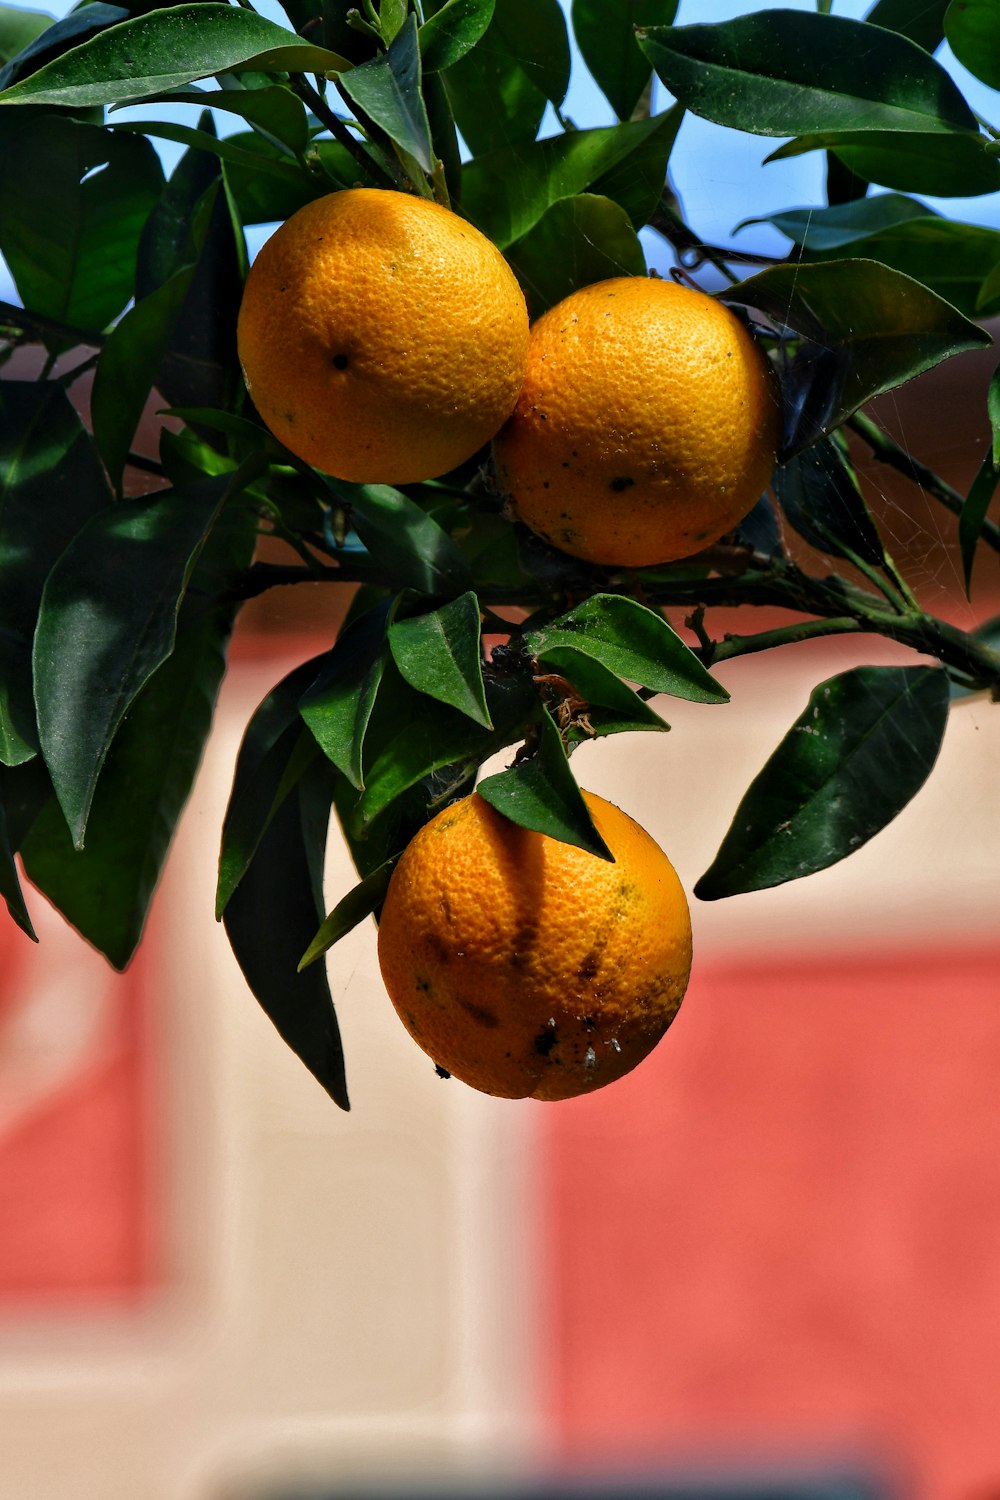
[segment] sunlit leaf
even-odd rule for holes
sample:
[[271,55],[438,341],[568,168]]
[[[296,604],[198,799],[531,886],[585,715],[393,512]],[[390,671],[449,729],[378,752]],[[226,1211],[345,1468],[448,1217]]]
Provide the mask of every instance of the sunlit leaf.
[[321,659],[299,702],[301,716],[325,754],[353,786],[360,789],[363,784],[363,757],[365,738],[386,659],[387,631],[391,605],[381,602],[348,624],[327,656]]
[[889,823],[924,784],[940,749],[948,712],[948,679],[942,670],[920,667],[860,667],[821,683],[811,694],[808,705],[751,785],[710,868],[693,889],[699,898],[709,900],[780,884],[827,868],[860,847]]
[[426,613],[396,619],[388,630],[388,642],[396,665],[404,679],[416,690],[458,710],[486,729],[493,729],[486,701],[482,670],[480,610],[475,594],[468,591],[448,603]]
[[431,13],[419,30],[418,36],[424,73],[442,71],[451,67],[469,52],[483,36],[493,17],[496,0],[446,0],[445,4]]
[[[570,74],[570,51],[564,14],[558,0],[496,0],[493,18],[478,44],[447,71],[446,84],[459,128],[473,155],[534,140],[548,103],[559,105],[567,92]],[[440,0],[425,0],[424,11],[429,18],[443,8]]]
[[432,170],[434,160],[429,121],[421,92],[421,66],[416,17],[412,15],[396,35],[387,51],[351,70],[341,78],[341,86],[352,101],[406,153],[417,161],[426,173]]
[[994,89],[1000,88],[1000,12],[994,0],[953,0],[947,7],[944,19],[944,33],[954,55],[974,76]]
[[808,133],[783,144],[764,159],[766,163],[785,159],[816,149],[832,151],[847,168],[865,181],[905,193],[919,193],[947,197],[975,196],[1000,190],[1000,162],[987,149],[987,137],[968,134],[898,133],[861,131]]
[[492,775],[479,782],[476,790],[490,805],[517,824],[582,849],[600,858],[613,862],[613,856],[597,829],[571,770],[559,732],[549,714],[543,711],[535,753],[530,759],[521,760],[507,770]]

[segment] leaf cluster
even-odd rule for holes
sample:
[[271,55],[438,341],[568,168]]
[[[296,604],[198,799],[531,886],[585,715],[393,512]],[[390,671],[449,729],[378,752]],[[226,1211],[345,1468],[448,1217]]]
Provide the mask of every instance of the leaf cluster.
[[[967,583],[977,554],[1000,547],[988,510],[1000,473],[1000,385],[984,395],[983,422],[994,438],[968,495],[960,495],[893,444],[864,411],[868,402],[947,359],[991,342],[979,320],[1000,310],[1000,233],[932,210],[918,195],[970,197],[1000,190],[998,141],[933,54],[943,42],[986,87],[999,89],[1000,17],[992,0],[913,5],[877,0],[864,21],[773,8],[714,24],[679,24],[674,0],[284,0],[287,25],[261,17],[248,1],[90,0],[57,21],[7,5],[0,14],[0,245],[21,302],[0,307],[3,358],[35,345],[42,374],[0,383],[0,890],[15,921],[33,936],[21,870],[116,967],[129,962],[204,747],[236,617],[244,601],[273,586],[316,581],[352,591],[345,627],[269,692],[247,725],[222,834],[217,909],[248,982],[277,1028],[339,1105],[348,1104],[343,1056],[322,955],[380,904],[400,850],[437,807],[474,788],[512,819],[607,858],[569,765],[574,748],[594,736],[665,729],[659,694],[721,706],[729,696],[710,671],[716,661],[821,634],[876,631],[913,649],[917,665],[861,668],[822,684],[747,793],[698,894],[708,900],[793,879],[844,858],[896,815],[931,772],[954,693],[998,689],[1000,658],[991,632],[962,633],[921,609],[866,506],[845,435],[851,430],[957,514]],[[512,525],[490,485],[488,452],[441,480],[401,488],[343,483],[305,467],[267,432],[248,403],[235,356],[235,326],[251,228],[281,220],[312,199],[359,183],[431,196],[469,218],[506,253],[535,316],[577,288],[613,275],[644,275],[650,233],[672,247],[679,277],[710,267],[727,280],[721,295],[755,328],[779,371],[786,420],[774,486],[734,535],[688,563],[634,572],[583,566]],[[683,216],[667,175],[689,111],[728,129],[778,139],[768,160],[818,150],[827,162],[828,200],[768,215],[789,253],[741,281],[737,253],[704,245]],[[574,44],[617,123],[582,129],[564,113]],[[705,619],[714,605],[781,606],[796,624],[713,640]],[[331,812],[346,836],[360,879],[327,913],[321,875]],[[135,450],[149,410],[165,411],[155,454]],[[788,547],[796,535],[823,555],[821,571],[806,571]],[[685,644],[664,611],[688,611],[697,645]],[[260,558],[261,536],[285,543],[287,565]],[[153,142],[184,148],[168,176]],[[503,751],[509,764],[484,778],[482,766]],[[87,423],[76,398],[92,378]]]

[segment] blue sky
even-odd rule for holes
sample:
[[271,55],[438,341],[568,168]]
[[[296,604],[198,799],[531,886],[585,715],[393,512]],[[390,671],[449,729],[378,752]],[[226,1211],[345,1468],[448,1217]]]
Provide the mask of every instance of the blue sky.
[[[739,244],[769,253],[785,254],[788,242],[776,232],[760,227],[734,239],[732,229],[743,219],[795,206],[821,204],[823,163],[819,152],[762,167],[761,162],[777,142],[722,129],[689,114],[684,121],[671,165],[672,180],[689,221],[706,242]],[[575,57],[572,83],[564,111],[580,126],[611,123],[613,115],[581,63]],[[768,8],[775,0],[680,0],[678,23],[717,21]],[[1000,224],[999,196],[963,200],[926,200],[952,217],[995,226]],[[973,108],[979,108],[988,117],[997,110],[997,97],[960,68],[946,47],[937,55],[956,79]],[[833,14],[861,19],[872,0],[834,0]],[[72,0],[49,0],[49,4],[20,0],[25,7],[60,16],[72,9]],[[257,0],[257,9],[283,25],[288,23],[276,0]],[[645,236],[651,263],[670,264],[654,236]],[[165,106],[144,106],[128,112],[135,117],[164,117]],[[182,150],[164,142],[155,142],[169,165]],[[814,0],[784,0],[784,9],[814,10]],[[0,260],[0,297],[11,297],[13,291]],[[220,131],[225,134],[241,126],[232,116],[219,116]],[[567,10],[571,0],[561,0]]]

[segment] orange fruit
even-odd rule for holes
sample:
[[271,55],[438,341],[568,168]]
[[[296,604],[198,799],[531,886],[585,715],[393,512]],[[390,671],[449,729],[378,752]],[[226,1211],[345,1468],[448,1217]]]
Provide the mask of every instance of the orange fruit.
[[532,328],[525,382],[512,415],[493,443],[500,487],[510,495],[516,515],[541,536],[571,555],[606,565],[642,567],[691,555],[732,529],[754,505],[770,479],[781,434],[777,385],[764,352],[734,313],[710,295],[667,281],[635,277],[612,279],[580,289],[543,315]]
[[686,897],[673,867],[653,839],[620,809],[591,793],[583,793],[597,828],[614,855],[614,863],[511,822],[475,792],[438,813],[410,842],[392,875],[379,925],[379,961],[388,993],[407,1031],[439,1067],[482,1092],[509,1098],[565,1099],[605,1086],[632,1070],[660,1040],[678,1010],[689,978],[692,931]]
[[361,188],[339,191],[309,203],[287,220],[264,244],[250,269],[239,314],[238,349],[248,390],[263,421],[292,452],[334,477],[357,482],[408,483],[434,477],[458,466],[486,444],[512,410],[523,377],[529,328],[524,297],[512,272],[496,247],[470,223],[438,204],[400,192]]

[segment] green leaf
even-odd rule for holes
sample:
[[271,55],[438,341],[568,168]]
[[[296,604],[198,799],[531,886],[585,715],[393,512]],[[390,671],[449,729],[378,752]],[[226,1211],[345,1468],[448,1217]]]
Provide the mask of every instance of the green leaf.
[[394,661],[402,676],[415,690],[456,709],[486,729],[493,729],[486,702],[482,670],[480,609],[475,593],[470,590],[437,609],[397,620],[389,627],[388,640]]
[[379,910],[384,901],[391,876],[397,862],[395,857],[379,866],[348,892],[335,906],[323,922],[299,963],[300,972],[312,964],[369,915]]
[[40,743],[76,848],[82,848],[94,791],[111,742],[140,689],[173,650],[179,607],[196,561],[227,497],[228,480],[221,476],[190,487],[116,505],[95,515],[71,542],[50,574],[44,590],[34,645],[34,674]]
[[663,83],[685,107],[721,125],[763,135],[786,136],[838,131],[955,132],[978,133],[977,118],[946,71],[918,46],[901,35],[846,18],[775,9],[714,24],[649,28],[639,33],[639,42]]
[[14,856],[20,848],[46,801],[51,798],[51,784],[42,761],[37,759],[16,768],[0,767],[0,894],[13,921],[34,941],[38,940],[31,921]]
[[93,446],[65,392],[51,383],[0,381],[0,761],[11,767],[31,758],[37,751],[31,658],[33,637],[45,578],[69,542],[88,518],[110,503],[111,496]]
[[[224,88],[208,90],[195,87],[170,91],[151,102],[189,103],[207,109],[216,109],[235,114],[244,119],[280,150],[301,157],[309,146],[309,123],[304,104],[286,85],[278,84],[254,88],[243,86],[235,76],[223,75],[226,82]],[[148,122],[138,122],[144,129]]]
[[7,783],[11,775],[10,769],[0,767],[0,894],[13,921],[33,941],[38,941],[30,916],[21,886],[20,879],[14,856],[17,848],[17,842],[10,829],[7,811]]
[[508,147],[479,156],[465,165],[462,175],[462,211],[503,250],[528,233],[555,202],[588,191],[615,199],[626,211],[635,227],[640,227],[654,210],[663,188],[668,160],[682,114],[677,109],[649,120],[571,132],[520,147]]
[[994,0],[955,0],[948,5],[944,19],[944,32],[951,49],[958,61],[976,77],[993,89],[1000,89],[1000,13]]
[[660,614],[623,595],[596,594],[553,622],[525,635],[525,644],[534,657],[543,662],[552,648],[572,647],[595,659],[618,677],[655,691],[697,702],[712,703],[727,702],[730,694],[716,681]]
[[935,51],[944,38],[944,17],[950,0],[921,0],[920,4],[915,6],[912,0],[876,0],[864,19],[868,22],[899,33],[909,38],[930,53]]
[[446,0],[445,4],[428,16],[418,33],[423,69],[425,73],[442,71],[451,67],[469,52],[485,33],[493,17],[496,0]]
[[716,858],[694,888],[696,896],[708,900],[776,885],[822,870],[850,854],[885,827],[920,789],[935,762],[945,729],[948,706],[948,677],[937,668],[861,667],[829,679],[814,690],[806,708],[745,794]]
[[253,516],[242,507],[229,507],[202,552],[179,616],[175,648],[137,695],[110,746],[93,799],[84,851],[75,850],[57,799],[51,797],[24,843],[22,855],[28,876],[80,932],[118,968],[124,968],[136,949],[179,813],[187,799],[203,751],[225,667],[226,649],[236,606],[211,602],[224,592],[234,572],[248,565],[255,539]]
[[421,91],[421,67],[416,18],[412,13],[391,43],[387,51],[344,74],[340,80],[341,86],[350,99],[408,155],[416,160],[425,172],[432,172],[434,159],[429,122]]
[[519,825],[582,849],[600,858],[613,862],[613,856],[597,829],[574,777],[559,732],[547,711],[543,711],[536,754],[506,770],[487,777],[477,785],[477,791],[491,806]]
[[376,562],[386,570],[399,587],[408,587],[429,595],[453,595],[466,589],[471,581],[465,559],[448,534],[412,500],[401,492],[385,485],[357,485],[338,480],[330,480],[331,489],[350,507],[352,523],[358,535]]
[[24,9],[3,3],[0,7],[0,62],[7,63],[54,23],[55,17],[46,12]]
[[972,572],[977,548],[992,498],[1000,481],[1000,365],[994,372],[988,388],[987,405],[993,435],[991,447],[986,454],[969,490],[959,517],[959,538],[967,596],[971,591]]
[[120,6],[101,3],[88,3],[52,24],[47,24],[45,29],[0,68],[0,90],[4,90],[19,77],[38,68],[41,59],[67,50],[82,38],[128,18],[128,10]]
[[770,223],[794,243],[816,253],[827,253],[840,250],[912,220],[938,216],[935,211],[917,200],[901,194],[884,193],[825,208],[809,208],[793,209],[742,221],[738,228],[761,223]]
[[584,61],[619,118],[624,120],[630,117],[651,78],[651,65],[635,39],[635,27],[669,26],[673,22],[677,9],[677,0],[572,0],[573,29]]
[[[235,955],[249,987],[280,1035],[341,1109],[349,1109],[342,1043],[324,966],[318,964],[298,973],[298,960],[314,936],[325,909],[317,903],[313,883],[314,871],[328,832],[321,811],[325,804],[328,823],[330,787],[320,785],[314,798],[303,783],[285,799],[260,841],[257,853],[225,910],[224,925]],[[337,774],[326,762],[318,763],[328,780]]]
[[855,259],[805,265],[773,266],[724,292],[724,299],[758,309],[777,324],[801,332],[823,356],[818,365],[821,380],[796,392],[794,379],[785,382],[789,411],[784,455],[834,430],[854,411],[878,394],[892,389],[953,355],[991,343],[990,335],[918,282],[874,261]]
[[320,660],[318,671],[302,695],[299,705],[301,716],[326,756],[357,789],[363,788],[363,755],[365,738],[386,660],[387,630],[391,607],[387,601],[374,606],[348,624],[327,656]]
[[[475,156],[494,149],[534,141],[548,102],[558,106],[566,95],[570,74],[570,51],[564,14],[557,0],[496,0],[492,21],[478,44],[447,71],[446,84],[459,129]],[[424,8],[428,18],[442,9],[441,0],[426,0]]]
[[798,533],[815,548],[830,555],[851,560],[858,558],[875,567],[881,567],[886,561],[880,537],[863,499],[853,469],[839,446],[826,438],[779,466],[774,473],[774,489],[784,514]]
[[361,169],[347,150],[332,140],[314,139],[311,149],[317,153],[324,172],[315,176],[292,166],[287,160],[284,152],[254,132],[239,132],[227,137],[227,144],[240,152],[238,161],[230,150],[225,157],[225,178],[243,225],[282,222],[306,203],[338,187],[347,187],[364,180]]
[[32,311],[85,332],[100,331],[123,309],[132,294],[136,251],[142,225],[158,198],[164,180],[159,161],[150,143],[138,137],[125,138],[69,118],[49,115],[23,122],[16,116],[0,150],[0,195],[5,207],[0,222],[0,246],[25,305]]
[[810,133],[786,143],[768,155],[766,162],[782,160],[816,149],[832,151],[851,171],[868,182],[906,193],[924,193],[936,196],[975,196],[1000,190],[1000,163],[988,150],[987,137],[958,134],[908,133],[874,133],[862,130],[855,132]]
[[186,253],[193,259],[178,255],[178,269],[154,291],[141,299],[123,316],[106,341],[96,368],[92,395],[92,428],[112,483],[119,489],[132,438],[143,412],[148,394],[167,354],[194,277],[196,261],[210,224],[218,182],[214,182],[198,201],[191,214],[191,233]]
[[139,100],[174,89],[200,78],[235,71],[334,73],[349,65],[340,55],[304,42],[300,37],[249,10],[210,1],[155,10],[108,28],[44,66],[0,94],[0,104],[28,103],[75,107]]
[[[567,733],[567,739],[582,739],[620,732],[647,730],[667,731],[670,726],[626,683],[600,661],[577,646],[550,646],[538,666],[563,677],[581,697],[584,706],[576,711]],[[581,711],[587,723],[579,722]]]
[[302,693],[315,676],[319,658],[300,664],[270,691],[252,715],[242,739],[236,762],[233,785],[223,824],[216,896],[216,919],[220,918],[255,856],[262,839],[277,812],[304,773],[311,759],[304,747],[316,748],[299,720],[298,703]]
[[583,286],[618,276],[644,276],[647,270],[644,250],[625,211],[609,198],[588,193],[560,200],[551,206],[534,227],[509,250],[508,258],[525,292],[533,319]]

